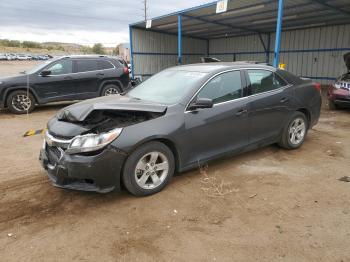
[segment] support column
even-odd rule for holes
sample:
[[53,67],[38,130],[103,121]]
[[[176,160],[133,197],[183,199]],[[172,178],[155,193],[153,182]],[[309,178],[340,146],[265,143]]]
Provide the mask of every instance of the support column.
[[181,65],[182,63],[182,16],[180,15],[178,15],[178,64]]
[[272,34],[268,33],[268,42],[267,46],[266,59],[266,63],[269,64],[270,64],[270,56],[271,40],[271,35]]
[[280,47],[281,41],[282,26],[283,18],[283,0],[279,0],[278,5],[278,16],[276,30],[275,51],[274,49],[274,61],[273,66],[277,68],[279,64]]
[[132,32],[132,28],[129,24],[129,35],[130,51],[130,56],[131,72],[131,78],[134,79],[134,65],[133,48],[133,43]]

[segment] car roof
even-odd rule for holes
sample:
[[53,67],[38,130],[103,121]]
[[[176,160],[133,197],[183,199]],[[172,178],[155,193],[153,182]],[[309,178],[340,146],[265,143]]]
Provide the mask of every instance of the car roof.
[[65,55],[67,56],[58,57],[61,58],[69,58],[76,59],[74,58],[85,59],[100,59],[98,58],[114,59],[123,60],[123,58],[116,56],[97,55]]
[[275,68],[270,65],[265,64],[256,62],[242,61],[238,61],[240,62],[220,62],[202,63],[192,64],[173,67],[170,69],[173,70],[190,71],[207,73],[226,70],[233,69],[250,68],[265,69],[269,69],[275,71]]

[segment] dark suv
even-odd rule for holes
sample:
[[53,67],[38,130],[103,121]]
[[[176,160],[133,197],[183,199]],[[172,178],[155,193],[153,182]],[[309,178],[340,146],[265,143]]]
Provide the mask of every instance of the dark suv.
[[99,56],[87,56],[70,56],[57,58],[46,62],[28,71],[21,75],[4,78],[0,78],[0,108],[8,108],[12,113],[20,114],[30,112],[34,109],[36,104],[45,104],[51,102],[75,100],[79,100],[121,93],[127,89],[129,84],[129,72],[127,64],[123,59],[117,57]]

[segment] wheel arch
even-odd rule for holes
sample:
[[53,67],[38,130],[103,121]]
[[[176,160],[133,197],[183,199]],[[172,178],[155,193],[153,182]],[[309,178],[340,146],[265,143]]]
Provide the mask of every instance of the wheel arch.
[[306,108],[300,108],[295,111],[300,112],[304,114],[305,115],[308,122],[308,127],[310,127],[311,121],[311,115],[310,111]]
[[[171,151],[173,154],[175,162],[175,172],[179,172],[177,171],[181,170],[181,163],[180,154],[176,145],[175,142],[168,138],[164,137],[152,137],[152,138],[145,140],[141,142],[134,146],[132,150],[128,153],[128,157],[129,156],[138,148],[150,142],[158,142],[162,143],[168,147]],[[120,182],[121,184],[123,183],[122,174],[120,177]],[[126,160],[123,165],[122,170],[124,170],[124,168]]]
[[[19,91],[27,91],[28,88],[26,87],[14,87],[7,89],[4,95],[4,107],[7,107],[7,100],[9,96],[12,92]],[[29,93],[34,97],[36,105],[37,104],[39,104],[39,99],[35,91],[30,87],[29,88]]]
[[103,91],[103,90],[105,86],[111,84],[116,85],[120,88],[122,92],[124,91],[123,86],[123,84],[118,79],[108,80],[103,81],[100,85],[99,92],[101,96]]

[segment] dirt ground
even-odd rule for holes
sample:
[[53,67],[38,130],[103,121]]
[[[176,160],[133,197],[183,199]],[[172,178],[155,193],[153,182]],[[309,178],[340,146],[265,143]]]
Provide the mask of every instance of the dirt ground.
[[43,63],[43,61],[0,61],[0,77],[15,75],[19,73],[29,69],[41,63]]
[[146,198],[136,198],[125,192],[118,193],[98,194],[64,190],[52,187],[38,161],[38,153],[42,143],[42,135],[25,138],[21,137],[26,130],[43,128],[48,120],[62,105],[41,107],[29,115],[14,116],[6,112],[0,112],[0,261],[294,261],[350,261],[350,183],[339,181],[341,177],[349,175],[350,161],[350,110],[331,112],[324,108],[319,124],[310,131],[304,145],[299,150],[288,151],[272,146],[238,156],[209,163],[206,170],[194,170],[174,177],[169,185],[160,193]]

